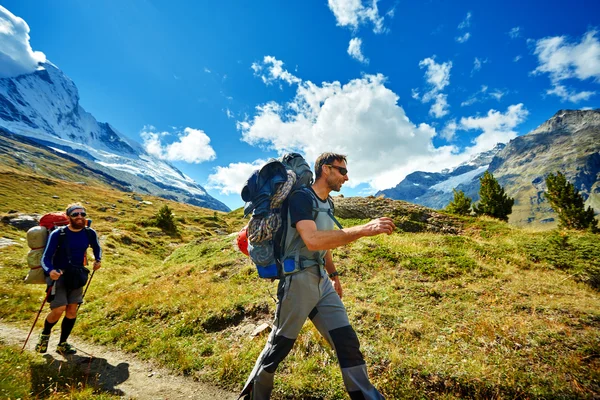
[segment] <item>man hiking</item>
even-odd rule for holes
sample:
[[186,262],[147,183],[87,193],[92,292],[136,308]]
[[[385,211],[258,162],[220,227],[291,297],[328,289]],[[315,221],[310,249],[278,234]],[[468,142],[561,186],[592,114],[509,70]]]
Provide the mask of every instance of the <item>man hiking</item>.
[[46,353],[51,330],[65,312],[61,327],[61,334],[58,346],[56,350],[59,354],[65,355],[77,353],[75,349],[66,342],[75,324],[78,306],[83,302],[83,288],[87,280],[87,271],[84,267],[85,254],[88,247],[92,247],[95,261],[92,268],[97,271],[101,266],[101,259],[102,253],[96,232],[86,226],[86,210],[81,204],[72,204],[67,207],[66,213],[69,219],[69,223],[66,227],[55,229],[50,235],[42,259],[42,266],[47,277],[48,285],[53,285],[52,290],[53,297],[50,302],[50,312],[46,317],[40,339],[35,349],[40,353]]
[[332,259],[331,249],[344,245],[363,237],[386,233],[391,234],[395,228],[393,221],[386,217],[375,219],[364,225],[333,231],[332,203],[328,195],[333,191],[339,191],[348,178],[345,154],[325,153],[317,158],[314,166],[316,179],[312,187],[293,192],[288,199],[288,224],[283,254],[285,260],[292,258],[299,264],[299,271],[280,280],[277,294],[278,300],[273,329],[263,350],[240,395],[241,400],[262,400],[269,399],[273,388],[274,374],[279,364],[289,353],[307,317],[311,320],[320,333],[336,351],[344,383],[351,399],[384,399],[377,389],[370,383],[357,336],[350,324],[342,300],[342,286]]

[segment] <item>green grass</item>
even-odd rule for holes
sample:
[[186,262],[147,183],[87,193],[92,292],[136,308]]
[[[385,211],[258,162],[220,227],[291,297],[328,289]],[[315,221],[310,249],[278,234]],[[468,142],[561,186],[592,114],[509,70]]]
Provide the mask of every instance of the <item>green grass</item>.
[[67,363],[58,361],[49,357],[44,358],[38,355],[31,355],[27,353],[21,353],[20,349],[14,346],[9,346],[0,342],[0,397],[7,399],[45,399],[56,400],[63,399],[82,400],[86,399],[105,400],[118,399],[118,396],[103,392],[95,383],[96,377],[92,376],[81,367]]
[[[389,398],[407,399],[502,398],[597,398],[600,394],[600,302],[598,290],[600,253],[597,235],[576,232],[528,231],[486,218],[463,218],[461,236],[426,233],[402,233],[362,239],[333,252],[344,289],[344,301],[352,324],[357,331],[373,382]],[[138,207],[128,194],[100,187],[92,189],[62,182],[69,190],[59,204],[72,200],[86,201],[105,250],[103,266],[95,275],[73,333],[89,340],[132,352],[182,373],[235,391],[240,389],[264,345],[267,336],[250,337],[251,325],[270,320],[275,308],[276,284],[258,278],[250,261],[232,246],[235,238],[216,232],[237,232],[245,223],[239,210],[224,214],[153,198],[150,206]],[[279,367],[273,399],[298,398],[347,399],[335,355],[311,324],[307,322],[290,355]],[[24,327],[30,324],[41,303],[43,290],[20,283],[26,271],[22,266],[27,252],[24,233],[0,224],[0,234],[24,244],[3,249],[0,258],[0,318]],[[29,182],[18,194],[2,191],[0,210],[10,209],[47,211],[58,208],[37,178],[23,174],[19,180]],[[164,203],[175,210],[180,236],[162,235],[159,229],[144,225]],[[14,179],[0,173],[0,184],[17,186]],[[344,227],[365,222],[359,220],[342,220]],[[119,218],[109,223],[108,216]]]

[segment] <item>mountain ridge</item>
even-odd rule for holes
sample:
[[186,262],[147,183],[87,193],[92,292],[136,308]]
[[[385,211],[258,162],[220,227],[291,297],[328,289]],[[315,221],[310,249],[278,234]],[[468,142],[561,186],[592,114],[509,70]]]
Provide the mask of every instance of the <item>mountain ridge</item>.
[[[476,174],[474,168],[467,169],[454,184],[451,180],[461,166],[449,172],[433,173],[418,171],[409,175],[395,187],[378,192],[377,195],[411,202],[436,209],[443,209],[453,198],[452,189],[461,190],[475,201],[479,199],[479,178],[487,169],[505,189],[508,195],[516,199],[509,221],[518,225],[539,224],[556,224],[555,215],[543,195],[546,188],[545,177],[550,173],[563,172],[586,199],[586,206],[592,206],[598,213],[600,209],[600,109],[595,110],[560,110],[531,132],[517,137],[505,145],[497,146],[495,151],[482,157],[480,161],[489,161],[486,167],[485,162],[480,162]],[[435,182],[415,181],[415,178],[429,175],[435,177]],[[421,185],[418,190],[410,190],[411,185]]]
[[75,83],[53,64],[47,61],[37,71],[12,78],[0,78],[0,127],[17,137],[27,137],[46,147],[60,150],[70,154],[93,170],[98,170],[113,176],[115,180],[127,182],[129,191],[138,191],[221,211],[231,211],[226,205],[209,195],[203,187],[169,163],[148,154],[140,144],[124,137],[117,129],[107,122],[99,122],[79,104],[79,95]]

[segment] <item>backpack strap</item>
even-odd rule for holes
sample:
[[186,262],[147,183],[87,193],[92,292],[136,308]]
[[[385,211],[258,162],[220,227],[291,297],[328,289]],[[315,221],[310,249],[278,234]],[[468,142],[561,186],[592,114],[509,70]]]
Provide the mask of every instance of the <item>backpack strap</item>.
[[[67,226],[59,227],[59,233],[57,251],[63,247],[65,251],[70,265],[73,265],[72,258],[71,250],[68,241],[66,237],[66,232]],[[90,227],[85,226],[84,230],[88,239],[88,247],[90,246],[93,239]]]
[[329,204],[329,208],[318,207],[318,201],[314,192],[310,189],[306,188],[311,195],[311,197],[313,200],[313,212],[314,210],[313,220],[316,220],[319,212],[323,212],[327,214],[334,222],[339,229],[343,229],[343,227],[338,220],[334,217],[334,204],[331,196],[328,196],[327,200]]

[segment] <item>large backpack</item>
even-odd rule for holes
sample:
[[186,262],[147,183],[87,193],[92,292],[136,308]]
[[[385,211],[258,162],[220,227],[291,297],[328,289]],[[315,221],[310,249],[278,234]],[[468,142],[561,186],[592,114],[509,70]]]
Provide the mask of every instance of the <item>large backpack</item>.
[[[41,265],[44,252],[50,233],[56,229],[61,229],[58,247],[64,246],[66,233],[63,231],[70,222],[66,214],[61,212],[48,213],[41,217],[39,225],[31,228],[27,231],[27,242],[30,249],[27,256],[27,263],[30,269],[24,280],[26,284],[46,284],[45,274]],[[85,230],[91,244],[92,237],[87,226]]]
[[[293,191],[300,190],[307,190],[313,182],[313,176],[310,167],[304,158],[299,153],[287,153],[280,159],[270,159],[261,169],[254,171],[242,189],[242,198],[246,203],[244,210],[244,216],[252,215],[245,232],[248,243],[248,254],[256,266],[258,274],[261,278],[278,279],[289,273],[295,272],[293,268],[286,268],[282,259],[282,255],[287,227],[287,220],[288,216],[286,200]],[[329,215],[335,220],[333,214]]]

